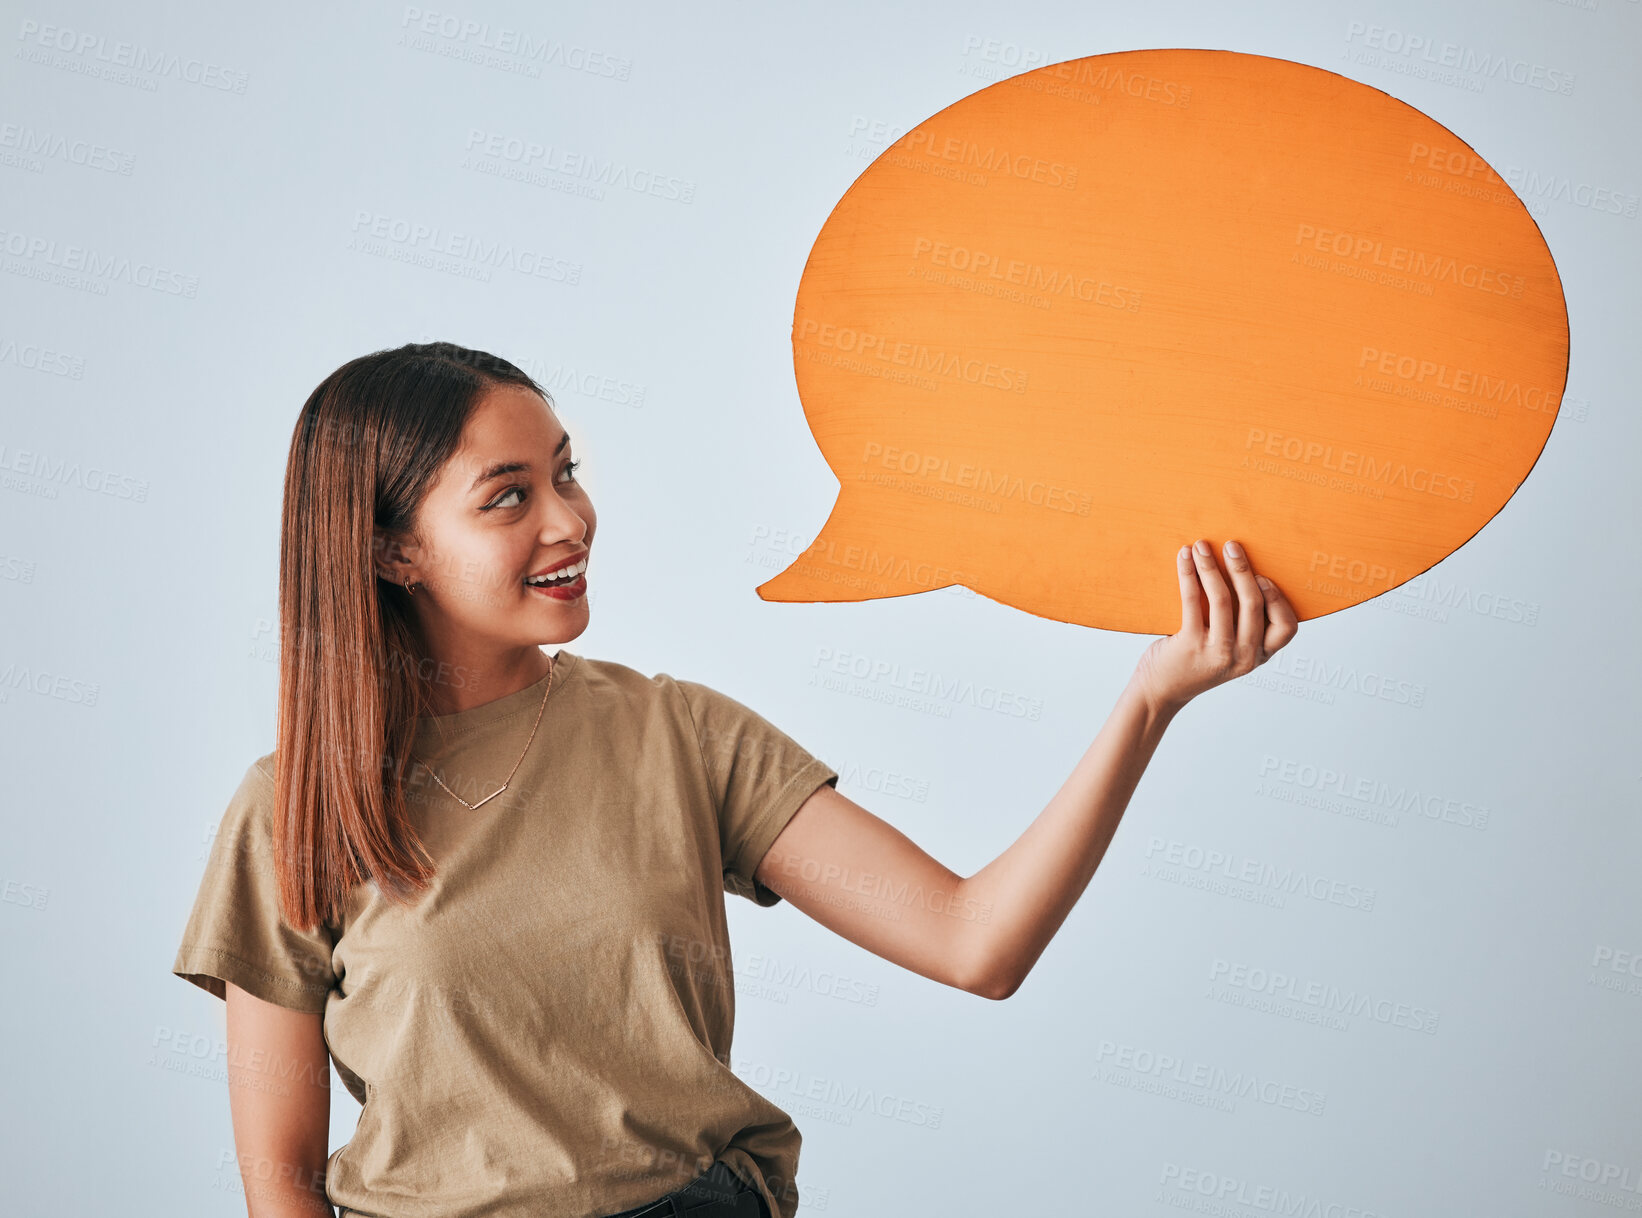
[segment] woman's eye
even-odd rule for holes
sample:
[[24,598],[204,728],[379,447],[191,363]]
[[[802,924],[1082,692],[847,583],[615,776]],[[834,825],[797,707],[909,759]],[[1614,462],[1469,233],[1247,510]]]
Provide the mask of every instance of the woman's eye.
[[[523,503],[523,497],[527,495],[525,488],[518,486],[511,486],[503,494],[486,506],[483,510],[487,511],[498,508],[504,508],[518,506]],[[567,463],[563,473],[573,475],[575,470],[581,465],[581,460],[575,460]],[[514,502],[509,502],[510,498],[514,498]]]

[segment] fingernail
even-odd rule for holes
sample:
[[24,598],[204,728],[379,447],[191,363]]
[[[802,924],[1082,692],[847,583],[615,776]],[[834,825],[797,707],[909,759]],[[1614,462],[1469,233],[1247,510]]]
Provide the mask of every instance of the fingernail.
[[1206,540],[1199,539],[1196,543],[1195,547],[1198,553],[1206,557],[1212,557],[1212,550]]
[[1257,581],[1260,587],[1264,590],[1270,590],[1273,586],[1271,581],[1266,577],[1262,575],[1257,575]]
[[1183,545],[1177,553],[1177,559],[1182,559],[1188,557],[1189,553],[1189,546]]
[[1230,556],[1238,559],[1244,555],[1241,547],[1237,541],[1233,540],[1228,540],[1225,544],[1226,553]]

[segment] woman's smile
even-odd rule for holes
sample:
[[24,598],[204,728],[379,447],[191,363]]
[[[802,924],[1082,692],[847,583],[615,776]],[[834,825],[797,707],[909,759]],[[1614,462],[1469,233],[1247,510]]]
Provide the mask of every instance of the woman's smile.
[[570,561],[552,565],[526,577],[524,581],[527,589],[565,601],[574,601],[586,593],[585,571],[588,565],[589,553],[584,551]]
[[546,596],[563,601],[575,601],[585,594],[587,585],[585,571],[575,576],[572,581],[560,584],[526,584],[527,589],[532,593]]

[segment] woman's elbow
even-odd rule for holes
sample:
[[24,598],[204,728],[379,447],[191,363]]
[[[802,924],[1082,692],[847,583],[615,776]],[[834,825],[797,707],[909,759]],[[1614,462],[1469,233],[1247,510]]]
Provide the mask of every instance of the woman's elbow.
[[952,982],[958,989],[994,1001],[1001,1001],[1015,994],[1025,976],[1010,966],[1008,961],[990,958],[978,962],[967,969],[962,977]]

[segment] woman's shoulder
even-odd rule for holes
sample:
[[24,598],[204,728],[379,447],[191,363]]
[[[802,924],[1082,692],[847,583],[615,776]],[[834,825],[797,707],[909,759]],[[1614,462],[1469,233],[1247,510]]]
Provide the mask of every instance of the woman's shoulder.
[[250,761],[236,776],[232,770],[211,780],[219,794],[205,796],[219,808],[215,838],[231,845],[235,850],[255,854],[266,849],[272,837],[273,809],[276,798],[274,754],[267,754]]
[[278,795],[277,782],[279,755],[277,750],[258,756],[246,763],[236,778],[230,777],[227,781],[233,784],[222,807],[218,832],[231,831],[261,839],[271,838],[274,821],[274,810]]
[[247,768],[245,776],[253,779],[260,775],[270,783],[275,781],[277,773],[278,753],[277,749],[253,760]]
[[679,683],[677,678],[664,670],[649,675],[637,667],[614,660],[597,658],[577,654],[573,658],[573,674],[589,692],[624,694],[628,696],[652,697],[669,694]]
[[588,709],[601,719],[615,716],[649,723],[661,718],[675,723],[682,731],[701,732],[703,722],[753,716],[751,711],[711,684],[663,670],[649,674],[632,665],[616,661],[579,657],[576,663],[581,688],[588,699]]
[[271,819],[271,806],[276,795],[277,750],[255,758],[247,764],[230,799],[225,817],[236,817],[268,823]]

